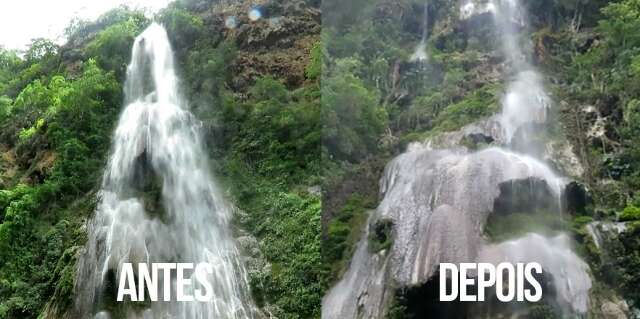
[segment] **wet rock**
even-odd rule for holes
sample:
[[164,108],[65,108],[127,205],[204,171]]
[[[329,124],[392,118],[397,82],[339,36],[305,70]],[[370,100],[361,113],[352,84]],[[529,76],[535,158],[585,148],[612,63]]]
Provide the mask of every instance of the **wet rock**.
[[[358,244],[349,268],[341,280],[327,293],[322,302],[322,318],[329,319],[356,318],[384,318],[387,306],[393,296],[393,289],[389,284],[391,278],[388,269],[390,259],[388,254],[378,253],[371,253],[368,240],[370,227],[366,227]],[[370,216],[369,223],[376,216]]]
[[554,141],[546,144],[543,156],[544,160],[552,164],[555,169],[563,173],[564,175],[579,178],[583,176],[584,172],[584,168],[577,155],[575,154],[573,145],[566,142],[558,142]]
[[387,219],[383,219],[377,221],[372,227],[372,231],[369,237],[371,250],[374,252],[378,252],[383,251],[391,247],[392,242],[392,238],[393,222]]
[[465,126],[457,131],[440,134],[423,143],[418,144],[425,144],[429,147],[434,148],[453,148],[463,146],[472,149],[477,149],[484,143],[494,145],[499,145],[505,143],[504,131],[496,116],[486,118]]
[[493,213],[495,214],[506,215],[514,213],[535,212],[542,210],[549,211],[557,210],[558,206],[557,201],[551,189],[545,180],[533,177],[531,178],[521,179],[504,182],[499,185],[500,193],[494,202]]
[[610,301],[602,304],[601,309],[603,319],[626,319],[627,317],[626,313],[628,310],[628,306],[623,301],[616,303]]
[[563,192],[563,199],[564,207],[566,211],[572,214],[577,214],[582,215],[587,213],[588,206],[592,204],[593,200],[591,194],[586,185],[575,181],[568,183]]
[[502,262],[538,262],[553,281],[556,302],[564,309],[568,309],[573,313],[586,313],[588,309],[588,303],[589,291],[592,285],[588,265],[577,256],[571,249],[571,239],[565,234],[550,238],[533,233],[529,233],[525,236],[517,239],[484,247],[479,254],[478,262],[487,262],[495,264]]
[[477,149],[482,146],[484,145],[488,145],[494,142],[494,138],[492,136],[486,135],[482,133],[470,133],[464,137],[461,143],[468,146],[473,149]]
[[332,288],[323,301],[323,318],[383,318],[393,288],[411,287],[425,283],[435,274],[438,265],[443,262],[474,262],[480,249],[484,244],[481,234],[482,227],[500,192],[500,183],[533,178],[544,180],[550,192],[557,198],[560,194],[561,180],[555,176],[551,170],[539,161],[494,147],[472,153],[462,150],[434,150],[426,145],[413,147],[387,165],[381,184],[382,201],[370,222],[389,220],[393,225],[391,249],[377,252],[371,250],[368,232],[361,238],[349,268],[341,281]]
[[614,240],[617,240],[618,236],[622,233],[626,231],[627,225],[623,222],[609,222],[595,221],[586,225],[586,229],[588,233],[592,238],[597,249],[606,249],[606,246]]
[[610,122],[610,117],[604,116],[599,109],[592,105],[588,105],[581,108],[580,113],[580,117],[582,117],[587,126],[585,136],[588,143],[595,147],[599,147],[610,152],[617,143],[614,140],[616,136],[615,129]]

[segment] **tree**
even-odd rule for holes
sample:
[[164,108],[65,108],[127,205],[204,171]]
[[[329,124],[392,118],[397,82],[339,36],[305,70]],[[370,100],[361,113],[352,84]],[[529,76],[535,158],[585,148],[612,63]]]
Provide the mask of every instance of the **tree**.
[[362,81],[353,72],[360,64],[355,58],[337,60],[334,73],[323,81],[322,92],[323,144],[328,150],[330,155],[337,159],[357,162],[377,150],[379,138],[387,125],[387,114],[384,108],[379,105],[379,93],[374,89],[367,88]]

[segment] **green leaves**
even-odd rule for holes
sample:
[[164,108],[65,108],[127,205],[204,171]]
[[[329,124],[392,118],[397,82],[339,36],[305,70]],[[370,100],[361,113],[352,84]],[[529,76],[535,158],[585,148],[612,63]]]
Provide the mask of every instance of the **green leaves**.
[[608,42],[611,49],[618,50],[624,50],[630,47],[634,47],[638,45],[640,41],[640,35],[636,32],[640,26],[640,1],[636,0],[625,0],[611,3],[602,10],[603,13],[607,19],[601,20],[598,27],[606,36]]
[[[122,98],[120,85],[113,74],[100,68],[95,60],[90,59],[82,64],[82,70],[72,81],[60,74],[49,74],[31,82],[18,94],[14,101],[6,97],[0,98],[0,123],[9,123],[2,127],[2,133],[15,132],[18,156],[22,151],[31,162],[29,166],[36,167],[35,162],[48,167],[39,170],[39,176],[31,177],[33,170],[18,171],[30,185],[7,183],[10,189],[0,190],[0,282],[7,282],[9,288],[0,289],[0,318],[36,317],[55,291],[59,300],[69,300],[74,276],[74,259],[70,256],[62,257],[66,249],[77,244],[79,233],[70,230],[79,228],[79,224],[73,224],[73,229],[63,217],[72,204],[93,197],[86,194],[98,183],[101,170],[110,142],[109,138]],[[82,213],[76,206],[73,212],[77,217],[73,220],[80,224]],[[13,147],[11,140],[4,146]]]
[[184,9],[174,4],[161,11],[159,15],[159,20],[165,27],[173,45],[175,50],[182,51],[194,44],[197,39],[201,38],[205,30],[204,22],[200,16],[195,15]]
[[316,42],[313,47],[310,53],[311,58],[310,62],[305,69],[305,74],[308,79],[317,79],[321,75],[322,69],[322,45],[320,42]]
[[625,207],[619,218],[620,221],[639,221],[640,219],[640,208],[633,205],[628,205],[630,206]]
[[27,63],[34,63],[44,59],[47,59],[53,57],[58,54],[58,47],[55,43],[50,40],[42,38],[33,39],[28,49],[25,53],[24,57]]
[[356,162],[373,153],[377,150],[380,137],[387,124],[388,118],[386,111],[379,103],[379,94],[376,90],[367,88],[362,80],[355,75],[352,71],[359,62],[353,59],[336,60],[336,71],[324,79],[321,92],[322,100],[323,144],[336,159]]
[[[287,184],[301,182],[304,177],[319,170],[320,119],[320,107],[314,93],[318,90],[317,86],[311,86],[293,94],[280,82],[270,77],[265,77],[258,80],[249,91],[251,99],[245,103],[236,106],[230,112],[237,111],[238,107],[244,111],[233,120],[239,122],[237,134],[233,138],[231,147],[235,155],[248,163],[252,163],[259,175]],[[227,116],[234,117],[238,113],[228,113]]]
[[115,71],[119,78],[123,78],[124,74],[130,55],[132,45],[135,38],[144,28],[148,23],[148,21],[141,12],[124,11],[123,13],[126,17],[121,17],[122,21],[109,26],[98,34],[87,46],[85,50],[87,55],[96,59],[103,68]]

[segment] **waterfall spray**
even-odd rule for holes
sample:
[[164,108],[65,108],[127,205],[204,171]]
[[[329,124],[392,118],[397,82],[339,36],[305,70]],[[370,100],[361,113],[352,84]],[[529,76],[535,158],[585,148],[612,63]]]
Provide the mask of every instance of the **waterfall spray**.
[[[231,210],[210,175],[199,131],[199,122],[185,107],[186,103],[179,93],[178,80],[174,69],[173,54],[164,28],[154,22],[135,39],[125,85],[126,104],[116,129],[110,158],[104,174],[97,210],[87,229],[88,239],[85,252],[79,262],[76,289],[76,313],[83,318],[216,318],[229,319],[252,318],[257,314],[248,292],[247,276],[230,230]],[[140,306],[115,302],[114,287],[120,278],[123,263],[156,263],[160,262],[209,263],[214,268],[208,279],[213,286],[214,298],[209,302],[154,302]],[[170,278],[170,286],[175,289],[175,278]]]
[[424,61],[428,59],[428,55],[426,51],[426,43],[428,36],[428,2],[425,2],[424,5],[423,18],[422,33],[421,40],[414,52],[410,58],[410,61]]

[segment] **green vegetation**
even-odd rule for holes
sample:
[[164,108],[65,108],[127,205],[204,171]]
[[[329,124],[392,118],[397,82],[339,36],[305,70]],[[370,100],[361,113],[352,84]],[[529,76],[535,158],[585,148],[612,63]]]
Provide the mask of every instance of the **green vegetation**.
[[640,208],[639,208],[635,206],[631,205],[626,207],[625,208],[619,218],[619,220],[624,221],[636,221],[640,220]]
[[277,306],[274,314],[281,318],[312,318],[320,316],[320,302],[325,283],[323,270],[320,263],[320,195],[308,190],[318,184],[319,164],[319,90],[317,82],[293,91],[288,91],[283,84],[268,76],[258,79],[249,91],[251,98],[243,103],[226,97],[224,122],[230,138],[219,172],[230,187],[236,204],[247,214],[237,222],[245,229],[258,238],[260,249],[271,266],[270,271],[251,273],[250,278],[255,299],[261,307],[269,304]]
[[336,158],[355,162],[378,150],[378,139],[385,127],[387,118],[384,108],[376,106],[379,99],[375,91],[367,88],[363,82],[353,72],[361,67],[358,61],[353,59],[336,60],[336,71],[331,75],[325,77],[322,92],[323,112],[322,116],[324,123],[323,132],[324,146],[331,155]]
[[0,200],[2,211],[0,217],[0,280],[3,284],[0,290],[0,318],[22,318],[37,317],[48,300],[54,300],[60,305],[68,305],[73,284],[75,252],[82,243],[84,235],[81,231],[82,220],[92,212],[94,199],[90,192],[98,182],[105,155],[110,145],[109,138],[121,98],[120,87],[113,74],[100,69],[94,60],[84,62],[83,71],[73,80],[66,80],[62,74],[33,81],[20,92],[2,120],[2,132],[9,142],[2,147],[14,149],[18,158],[16,163],[8,163],[16,166],[14,176],[4,176]]
[[495,214],[491,214],[488,219],[484,228],[485,234],[489,237],[491,241],[499,242],[520,237],[528,233],[533,232],[544,234],[552,235],[564,230],[564,221],[560,219],[557,213],[541,212],[528,212],[524,213],[514,213],[504,216],[499,216]]
[[554,319],[559,318],[561,317],[553,307],[547,304],[540,304],[542,305],[537,305],[531,306],[530,311],[530,318],[535,319]]
[[379,252],[384,250],[388,250],[392,246],[393,242],[392,232],[393,228],[393,222],[390,220],[379,220],[374,224],[368,239],[370,244],[371,251],[375,252]]
[[449,106],[435,117],[433,130],[437,132],[444,132],[458,129],[463,126],[471,123],[481,118],[487,117],[496,113],[499,111],[498,97],[499,92],[495,90],[493,86],[489,88],[483,88],[475,91],[460,101]]
[[123,79],[125,70],[130,58],[131,47],[135,38],[146,26],[149,23],[142,13],[133,13],[119,17],[120,22],[110,25],[98,34],[86,47],[87,55],[94,56],[102,67],[109,70],[113,70],[117,74],[119,79]]
[[[150,22],[143,13],[122,7],[112,10],[95,21],[75,21],[66,29],[69,43],[61,48],[47,40],[37,39],[22,58],[12,51],[0,50],[0,318],[34,318],[45,315],[45,311],[63,313],[71,307],[77,253],[86,240],[83,224],[92,216],[113,129],[123,101],[122,87],[133,40]],[[219,32],[219,19],[205,19],[207,15],[190,1],[177,1],[159,13],[156,19],[166,26],[175,51],[185,94],[189,98],[193,112],[201,121],[213,168],[234,202],[242,211],[235,220],[239,235],[247,234],[257,238],[261,255],[268,266],[250,273],[251,288],[257,303],[279,318],[320,318],[320,299],[326,286],[326,273],[320,263],[320,195],[318,190],[320,166],[320,65],[322,52],[316,35],[310,34],[296,59],[309,57],[301,70],[303,83],[284,82],[280,75],[270,73],[271,67],[256,69],[250,64],[236,64],[237,55],[248,54],[241,48],[247,40]],[[158,189],[152,189],[146,196],[158,196]]]
[[[429,58],[426,63],[411,61],[410,57],[421,39],[424,1],[403,0],[391,5],[382,2],[370,1],[343,2],[330,0],[323,3],[322,94],[322,119],[323,123],[322,156],[324,201],[323,209],[323,261],[332,281],[339,278],[353,251],[353,247],[362,233],[362,227],[372,227],[372,248],[379,251],[391,245],[391,225],[381,225],[378,233],[373,225],[365,226],[367,217],[364,212],[377,206],[376,201],[359,206],[358,213],[351,215],[348,208],[355,198],[376,198],[378,191],[377,187],[384,165],[410,142],[454,130],[497,112],[502,89],[499,79],[485,76],[492,71],[486,63],[491,42],[486,29],[470,31],[471,35],[454,31],[449,22],[456,22],[458,9],[447,1],[428,1],[430,15],[427,54]],[[448,23],[436,23],[450,19]]]
[[[575,23],[566,16],[564,20],[556,19],[555,27],[545,28],[536,35],[541,49],[549,56],[542,56],[543,65],[560,80],[554,90],[565,103],[561,117],[587,171],[586,180],[593,191],[594,207],[585,212],[586,216],[575,218],[572,228],[579,242],[583,243],[591,267],[599,280],[638,304],[637,283],[639,282],[637,257],[640,252],[640,244],[634,239],[637,229],[633,224],[640,216],[637,206],[638,191],[640,184],[639,112],[637,100],[640,95],[640,74],[637,67],[640,37],[631,31],[640,26],[640,2],[635,0],[606,1],[589,2],[580,8],[585,18],[580,29],[575,29]],[[618,221],[627,221],[627,230],[619,235],[608,235],[603,249],[597,250],[584,227],[590,219],[615,221],[617,216]],[[585,105],[592,105],[599,116],[605,117],[603,135],[597,137],[586,135],[596,124],[595,119],[582,111]]]
[[[367,211],[373,209],[375,202],[368,198],[355,194],[350,197],[329,224],[327,232],[327,238],[322,241],[323,260],[327,265],[331,265],[331,274],[338,274],[344,269],[362,235],[361,230],[367,219]],[[336,275],[332,280],[338,279]]]

